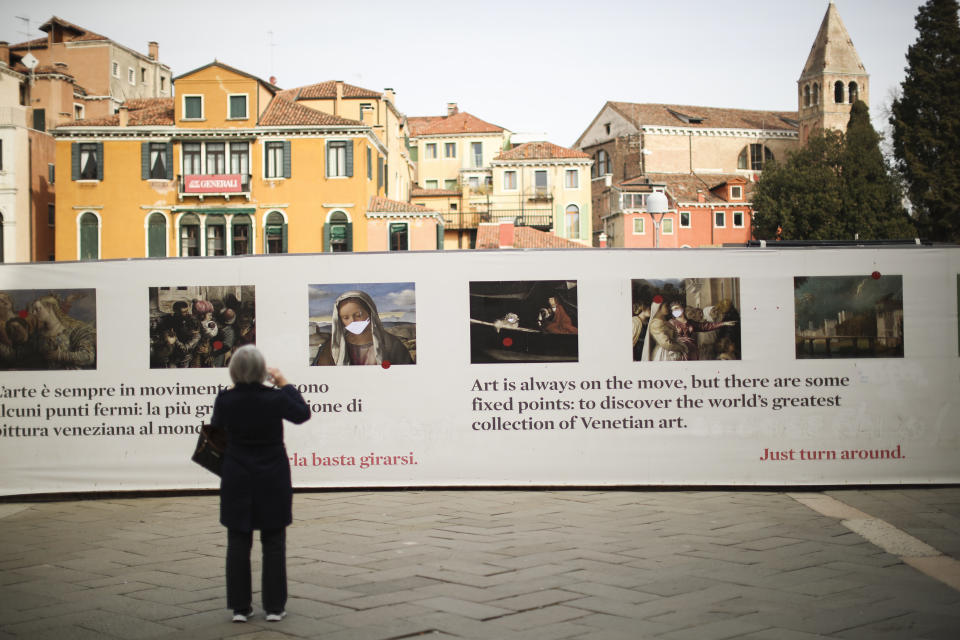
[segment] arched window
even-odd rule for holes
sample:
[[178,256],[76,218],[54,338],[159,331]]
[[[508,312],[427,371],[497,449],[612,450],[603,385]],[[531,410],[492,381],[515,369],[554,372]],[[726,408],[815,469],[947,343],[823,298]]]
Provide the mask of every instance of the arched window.
[[844,103],[844,85],[842,81],[837,81],[834,85],[834,99],[835,103],[840,104]]
[[226,229],[225,220],[222,215],[208,215],[205,220],[206,256],[222,256],[226,255]]
[[148,217],[147,249],[148,249],[147,255],[152,258],[157,257],[167,257],[167,223],[166,218],[162,213],[154,212]]
[[819,83],[813,83],[812,98],[812,103],[814,106],[819,105],[820,101],[820,87]]
[[803,101],[804,107],[809,107],[811,104],[811,98],[810,85],[808,84],[804,86],[803,93]]
[[859,99],[858,86],[856,82],[850,82],[848,86],[848,99],[851,104],[855,103]]
[[773,153],[764,145],[757,143],[753,143],[743,148],[738,158],[738,169],[745,170],[763,170],[764,165],[774,159]]
[[340,210],[330,215],[327,222],[324,226],[324,251],[331,252],[349,252],[353,250],[352,241],[352,224],[346,214]]
[[605,175],[610,172],[610,167],[609,156],[605,150],[602,149],[597,152],[597,172],[598,177]]
[[251,218],[246,214],[233,215],[231,229],[232,255],[246,255],[253,253],[252,228]]
[[571,204],[566,207],[566,236],[570,239],[580,239],[580,211],[577,205]]
[[179,236],[180,242],[180,250],[179,255],[183,257],[192,256],[200,256],[200,224],[198,216],[192,213],[188,213],[183,215],[180,220]]
[[264,252],[270,254],[283,253],[287,253],[287,225],[281,213],[274,211],[267,216],[265,224],[264,235]]
[[79,220],[79,256],[80,260],[95,260],[99,259],[99,218],[93,212],[87,212],[82,214]]

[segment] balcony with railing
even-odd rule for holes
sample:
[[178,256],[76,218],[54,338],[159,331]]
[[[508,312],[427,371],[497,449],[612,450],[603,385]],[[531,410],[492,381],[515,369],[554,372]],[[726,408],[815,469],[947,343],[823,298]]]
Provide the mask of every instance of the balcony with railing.
[[553,226],[553,214],[552,209],[539,207],[506,208],[494,207],[488,210],[478,211],[448,212],[442,214],[445,228],[450,230],[467,229],[475,229],[481,223],[509,221],[516,226],[525,226],[537,228],[543,230],[550,230]]
[[232,196],[240,196],[249,199],[251,192],[251,174],[196,175],[188,174],[186,175],[178,175],[178,195],[181,200],[186,197],[196,197],[202,200],[206,197],[222,197],[228,200]]

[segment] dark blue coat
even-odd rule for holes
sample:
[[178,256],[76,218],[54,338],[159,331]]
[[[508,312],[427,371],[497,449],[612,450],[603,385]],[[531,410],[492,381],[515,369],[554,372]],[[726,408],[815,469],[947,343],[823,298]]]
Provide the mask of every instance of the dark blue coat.
[[279,529],[292,523],[292,489],[290,467],[283,439],[283,419],[300,424],[310,418],[310,410],[297,389],[289,384],[279,389],[267,387],[261,384],[239,384],[218,393],[210,423],[215,426],[223,426],[227,433],[227,445],[222,470],[220,496],[220,521],[225,527],[243,531],[258,529]]

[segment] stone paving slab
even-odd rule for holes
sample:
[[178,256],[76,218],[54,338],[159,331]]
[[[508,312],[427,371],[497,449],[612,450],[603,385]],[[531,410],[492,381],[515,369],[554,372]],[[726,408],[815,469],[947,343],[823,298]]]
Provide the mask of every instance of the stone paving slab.
[[[787,640],[921,638],[931,640],[960,638],[960,585],[952,586],[953,564],[940,580],[924,573],[925,561],[956,562],[960,548],[960,488],[943,487],[788,493],[761,491],[534,490],[338,491],[297,494],[288,541],[289,617],[280,623],[267,623],[260,615],[244,625],[230,624],[223,582],[225,533],[217,522],[217,496],[124,497],[52,502],[0,503],[0,638],[267,639],[321,637],[336,640],[397,640],[414,637],[538,640],[629,638]],[[882,548],[868,539],[878,533],[901,544]],[[897,555],[922,550],[919,557]]]

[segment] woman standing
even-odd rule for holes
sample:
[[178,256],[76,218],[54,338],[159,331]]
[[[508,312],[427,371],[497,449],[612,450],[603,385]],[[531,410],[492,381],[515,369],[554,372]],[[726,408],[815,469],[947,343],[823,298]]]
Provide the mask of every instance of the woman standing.
[[[286,614],[287,586],[285,560],[285,529],[292,521],[292,487],[289,463],[283,440],[283,419],[299,424],[310,418],[310,410],[297,389],[275,368],[266,368],[263,356],[254,345],[246,345],[237,350],[230,361],[229,370],[234,386],[219,393],[214,404],[211,424],[226,429],[227,442],[222,471],[220,497],[220,522],[229,530],[226,562],[227,606],[233,610],[233,622],[245,622],[253,614],[250,556],[254,529],[259,529],[262,549],[262,601],[267,621],[280,621]],[[276,388],[265,387],[264,380],[272,382]]]

